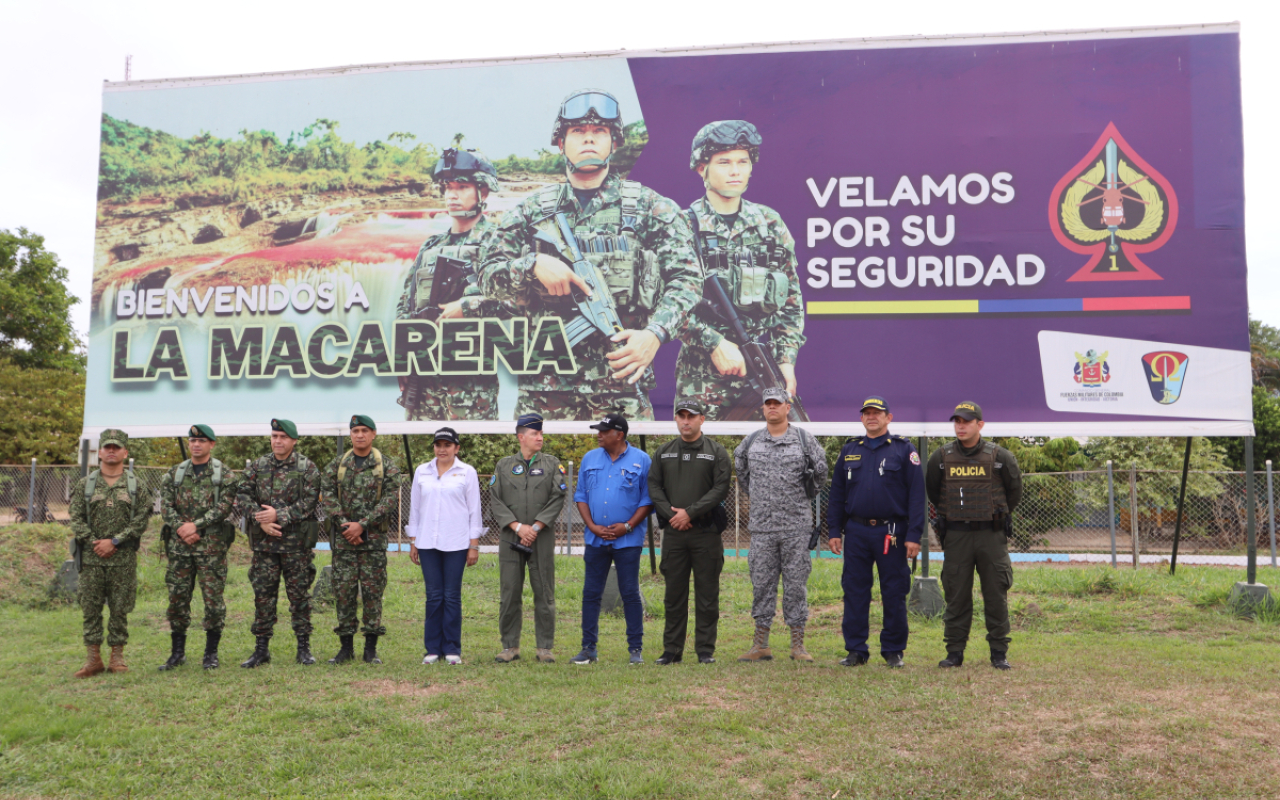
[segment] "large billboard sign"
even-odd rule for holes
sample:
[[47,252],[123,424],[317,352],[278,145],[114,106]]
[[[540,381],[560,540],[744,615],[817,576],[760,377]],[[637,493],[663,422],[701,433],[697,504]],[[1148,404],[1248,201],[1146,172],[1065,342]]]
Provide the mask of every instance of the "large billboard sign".
[[507,432],[522,412],[542,412],[551,431],[577,431],[610,409],[626,412],[637,431],[670,432],[674,404],[692,398],[709,407],[710,432],[739,433],[759,426],[760,391],[775,385],[796,396],[793,413],[818,434],[852,433],[866,395],[887,398],[899,433],[945,433],[958,400],[980,401],[995,433],[1237,435],[1251,432],[1238,30],[1232,26],[955,38],[849,41],[467,62],[402,64],[215,78],[105,85],[85,433],[120,425],[135,435],[177,435],[199,420],[230,434],[260,433],[270,416],[290,416],[304,433],[340,433],[354,412],[372,415],[386,432],[427,432],[446,422],[465,432]]

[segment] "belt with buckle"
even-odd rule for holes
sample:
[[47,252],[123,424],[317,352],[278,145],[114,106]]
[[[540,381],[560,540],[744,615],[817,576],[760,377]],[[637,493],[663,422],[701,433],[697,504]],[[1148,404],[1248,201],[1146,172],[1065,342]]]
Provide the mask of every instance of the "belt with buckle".
[[890,524],[904,524],[908,521],[903,518],[879,519],[872,519],[855,516],[849,516],[849,521],[859,524],[874,527]]

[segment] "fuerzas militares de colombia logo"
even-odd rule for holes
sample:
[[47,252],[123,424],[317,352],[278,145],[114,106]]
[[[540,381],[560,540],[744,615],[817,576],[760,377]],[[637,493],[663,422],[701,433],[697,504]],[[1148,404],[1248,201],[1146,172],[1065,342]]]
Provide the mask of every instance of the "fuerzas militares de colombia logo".
[[1185,353],[1166,350],[1144,354],[1142,360],[1148,387],[1154,400],[1159,403],[1167,405],[1175,403],[1180,397],[1186,376],[1189,358]]
[[1128,145],[1112,122],[1107,127],[1088,154],[1059,180],[1049,199],[1049,217],[1054,234],[1063,247],[1090,257],[1068,281],[1162,280],[1161,276],[1143,262],[1139,255],[1157,250],[1169,240],[1177,225],[1178,203],[1172,185]]
[[1111,380],[1110,367],[1106,360],[1108,353],[1104,351],[1100,356],[1094,349],[1088,349],[1085,354],[1075,353],[1074,380],[1086,388],[1097,388]]

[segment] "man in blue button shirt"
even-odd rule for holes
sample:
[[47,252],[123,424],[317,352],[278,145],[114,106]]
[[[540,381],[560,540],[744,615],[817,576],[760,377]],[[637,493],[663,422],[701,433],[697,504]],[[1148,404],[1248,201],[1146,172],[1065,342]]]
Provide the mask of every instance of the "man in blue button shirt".
[[831,551],[844,555],[842,586],[844,593],[843,635],[848,656],[839,663],[845,666],[861,666],[868,662],[869,613],[872,589],[872,565],[879,574],[884,614],[880,641],[882,654],[890,668],[901,668],[908,637],[907,600],[911,577],[907,562],[919,553],[925,518],[925,487],[917,450],[905,439],[887,432],[893,417],[883,397],[874,396],[864,400],[860,417],[867,435],[848,439],[834,468],[828,512]]
[[630,446],[626,440],[629,424],[622,414],[610,413],[590,427],[598,432],[599,449],[588,452],[582,459],[574,498],[586,528],[584,561],[585,573],[582,607],[582,651],[571,660],[575,664],[589,664],[597,661],[598,623],[603,592],[611,563],[616,566],[618,586],[624,608],[631,664],[642,664],[643,602],[639,587],[639,569],[648,518],[652,505],[648,491],[648,477],[651,460],[645,452]]

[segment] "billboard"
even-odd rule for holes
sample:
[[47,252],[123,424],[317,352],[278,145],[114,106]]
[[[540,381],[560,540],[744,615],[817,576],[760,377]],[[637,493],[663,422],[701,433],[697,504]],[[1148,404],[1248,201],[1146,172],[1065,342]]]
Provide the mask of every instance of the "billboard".
[[709,406],[709,432],[742,433],[759,426],[760,389],[780,385],[795,396],[797,417],[818,434],[852,434],[865,396],[887,398],[897,434],[946,434],[957,401],[981,402],[995,434],[1240,435],[1251,433],[1238,28],[1222,26],[1024,35],[819,42],[465,62],[407,64],[105,85],[85,434],[120,425],[135,435],[179,435],[197,420],[228,434],[260,434],[270,416],[294,418],[303,434],[340,433],[353,413],[371,414],[384,432],[428,432],[447,422],[463,432],[508,432],[519,413],[543,412],[551,432],[579,431],[609,409],[627,412],[637,432],[671,432],[674,403],[691,397]]

